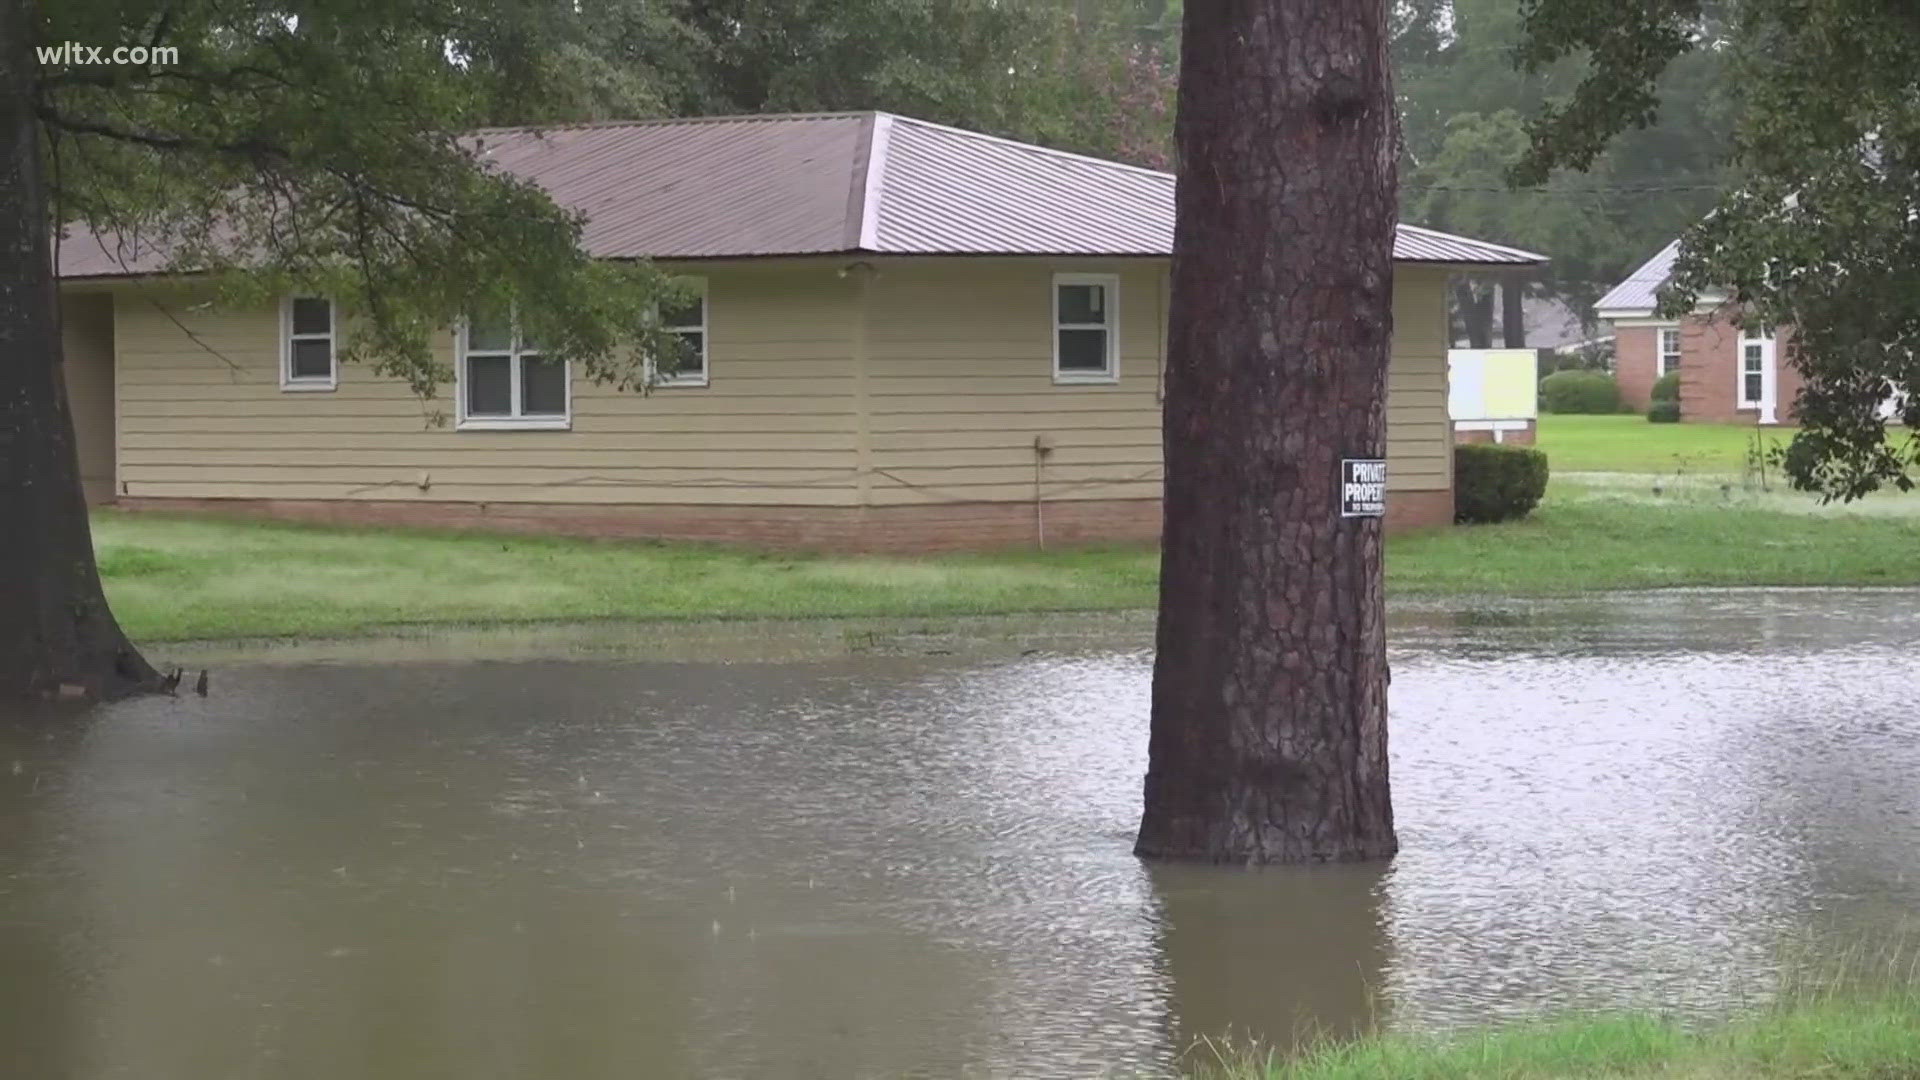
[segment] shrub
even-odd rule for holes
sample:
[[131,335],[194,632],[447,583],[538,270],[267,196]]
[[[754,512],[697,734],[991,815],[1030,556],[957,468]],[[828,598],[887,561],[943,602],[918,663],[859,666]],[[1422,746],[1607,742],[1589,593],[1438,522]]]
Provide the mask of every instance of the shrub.
[[1567,370],[1556,372],[1543,379],[1540,385],[1540,405],[1546,412],[1570,414],[1611,414],[1619,411],[1621,403],[1617,382],[1612,376],[1596,371]]
[[1651,404],[1647,413],[1647,419],[1654,423],[1674,423],[1679,421],[1681,415],[1679,402],[1671,400],[1655,400]]
[[1679,372],[1672,372],[1658,378],[1652,385],[1650,395],[1652,402],[1676,402],[1680,401]]
[[1491,523],[1524,517],[1538,504],[1545,492],[1549,476],[1548,459],[1542,451],[1528,447],[1493,444],[1463,444],[1455,447],[1455,521],[1472,523]]

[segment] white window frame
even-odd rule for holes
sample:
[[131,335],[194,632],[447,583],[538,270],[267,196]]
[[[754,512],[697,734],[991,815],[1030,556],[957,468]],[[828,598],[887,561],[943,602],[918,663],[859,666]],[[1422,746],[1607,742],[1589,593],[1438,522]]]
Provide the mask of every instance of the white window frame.
[[[1743,332],[1739,341],[1738,362],[1736,366],[1736,397],[1737,407],[1743,409],[1764,409],[1768,401],[1774,355],[1774,339],[1771,334]],[[1757,373],[1760,380],[1760,394],[1750,399],[1747,392],[1747,356],[1749,347],[1758,346],[1760,350],[1760,367]]]
[[[1066,385],[1113,384],[1118,382],[1120,375],[1119,313],[1120,303],[1120,277],[1116,274],[1088,273],[1054,273],[1050,287],[1052,372],[1053,383]],[[1104,371],[1063,371],[1060,365],[1060,331],[1071,329],[1103,329],[1107,336],[1107,365]],[[1105,288],[1104,323],[1062,324],[1060,320],[1060,293],[1062,286],[1097,285]]]
[[[1659,327],[1656,340],[1657,350],[1656,369],[1657,377],[1662,377],[1680,370],[1683,353],[1683,341],[1680,327]],[[1668,349],[1669,334],[1671,335],[1672,349]],[[1670,357],[1672,362],[1668,363]]]
[[[338,308],[330,298],[309,296],[294,297],[290,295],[282,298],[280,337],[280,387],[283,392],[329,392],[337,389],[339,369],[337,334],[338,330]],[[328,376],[323,377],[310,376],[296,377],[293,373],[293,347],[296,340],[302,341],[323,340],[327,341],[330,363]],[[311,333],[295,334],[293,327],[294,304],[297,299],[316,299],[324,301],[328,308],[328,330],[324,335]]]
[[701,343],[700,356],[701,366],[699,372],[694,374],[682,372],[663,374],[653,369],[649,360],[649,372],[653,385],[663,388],[707,388],[711,381],[711,299],[707,279],[703,277],[689,277],[680,281],[700,298],[700,320],[698,324],[663,325],[659,328],[666,332],[678,334],[698,331]]
[[457,329],[455,383],[457,430],[569,430],[572,418],[572,384],[570,364],[562,365],[565,391],[565,411],[559,416],[541,415],[523,416],[523,362],[526,357],[544,358],[544,351],[525,348],[516,312],[510,311],[511,334],[508,351],[483,350],[481,356],[508,356],[509,366],[511,415],[470,417],[465,389],[469,353],[469,320],[462,319]]

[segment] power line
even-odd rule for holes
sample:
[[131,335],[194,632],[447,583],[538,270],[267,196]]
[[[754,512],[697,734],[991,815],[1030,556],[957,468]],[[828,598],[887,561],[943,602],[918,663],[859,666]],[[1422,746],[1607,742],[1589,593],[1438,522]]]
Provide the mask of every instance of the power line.
[[1717,192],[1724,190],[1722,185],[1703,184],[1619,185],[1567,188],[1480,186],[1414,183],[1401,184],[1402,189],[1454,193],[1469,193],[1577,197],[1602,197],[1610,195]]

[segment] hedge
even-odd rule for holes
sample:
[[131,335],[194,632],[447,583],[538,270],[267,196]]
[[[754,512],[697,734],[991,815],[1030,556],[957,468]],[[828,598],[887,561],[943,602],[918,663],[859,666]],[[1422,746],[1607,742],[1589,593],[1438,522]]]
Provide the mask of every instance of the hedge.
[[1464,444],[1454,447],[1455,521],[1469,523],[1492,523],[1524,517],[1535,508],[1545,493],[1549,476],[1548,459],[1544,453],[1531,447],[1496,444]]
[[1658,378],[1652,385],[1649,398],[1654,402],[1676,402],[1680,401],[1679,372],[1672,372]]
[[1680,405],[1678,401],[1668,400],[1655,400],[1651,404],[1647,413],[1647,419],[1654,423],[1673,423],[1678,422],[1681,416]]
[[1582,370],[1568,370],[1553,373],[1542,380],[1540,386],[1540,405],[1546,412],[1564,414],[1612,414],[1620,411],[1621,400],[1617,382],[1613,377],[1602,372]]

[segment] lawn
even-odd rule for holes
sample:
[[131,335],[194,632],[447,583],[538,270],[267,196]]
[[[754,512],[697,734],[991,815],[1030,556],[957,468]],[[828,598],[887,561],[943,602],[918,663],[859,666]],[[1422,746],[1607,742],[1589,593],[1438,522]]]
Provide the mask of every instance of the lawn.
[[1909,991],[1877,996],[1839,997],[1790,1003],[1732,1025],[1692,1031],[1660,1017],[1617,1017],[1520,1026],[1446,1039],[1386,1036],[1323,1047],[1291,1060],[1243,1053],[1197,1074],[1210,1080],[1564,1080],[1578,1076],[1631,1080],[1896,1080],[1920,1076],[1920,1001]]
[[[106,511],[95,515],[96,544],[109,598],[131,636],[149,642],[218,638],[358,635],[407,624],[465,625],[596,619],[662,620],[860,616],[901,617],[1152,608],[1156,600],[1157,554],[1142,547],[895,558],[757,554],[702,546],[423,531],[365,530]],[[1448,529],[1391,538],[1386,554],[1390,595],[1552,595],[1594,590],[1680,586],[1920,584],[1920,517],[1788,512],[1722,493],[1661,497],[1560,483],[1531,519],[1506,525]]]
[[1783,445],[1792,439],[1793,429],[1784,427],[1761,429],[1752,425],[1652,424],[1641,415],[1543,415],[1538,419],[1537,446],[1547,454],[1553,472],[1599,472],[1739,475],[1744,471],[1748,455],[1757,439],[1762,446]]

